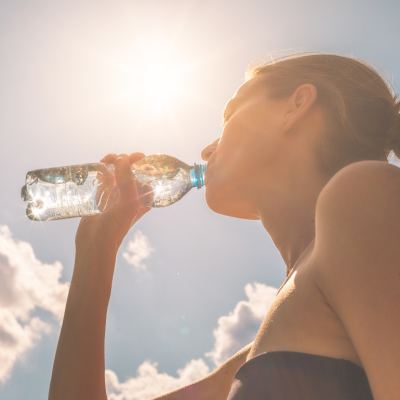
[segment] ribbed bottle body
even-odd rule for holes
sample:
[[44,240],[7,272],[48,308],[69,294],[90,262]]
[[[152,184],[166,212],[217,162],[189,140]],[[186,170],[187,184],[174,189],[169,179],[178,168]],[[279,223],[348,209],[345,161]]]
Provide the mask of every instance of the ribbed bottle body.
[[[101,190],[97,190],[102,186],[99,181],[105,181],[104,177],[107,177],[108,182],[114,180],[114,167],[106,164],[96,163],[87,164],[37,170],[28,172],[26,178],[26,184],[21,190],[21,196],[24,201],[28,202],[26,213],[30,219],[44,221],[77,217],[100,214],[101,212]],[[111,189],[109,193],[105,196],[111,201],[113,185],[109,185]]]
[[[99,163],[84,164],[31,171],[27,173],[25,186],[21,190],[21,198],[28,203],[26,213],[30,219],[44,221],[77,217],[100,214],[119,201],[119,192],[115,179],[115,172],[114,165]],[[193,187],[203,187],[205,166],[191,167],[173,157],[160,154],[146,157],[131,167],[139,182],[138,186],[139,198],[140,203],[152,207],[164,207],[173,204],[179,200]]]

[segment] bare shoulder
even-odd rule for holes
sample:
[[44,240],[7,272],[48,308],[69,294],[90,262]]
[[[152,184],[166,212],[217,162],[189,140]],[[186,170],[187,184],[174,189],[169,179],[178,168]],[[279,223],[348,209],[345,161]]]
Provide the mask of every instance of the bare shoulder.
[[315,251],[324,266],[334,265],[334,271],[340,272],[342,268],[350,268],[356,270],[363,268],[374,260],[391,264],[398,261],[400,245],[400,168],[383,162],[373,161],[366,161],[352,164],[339,171],[328,183],[322,191],[317,202],[316,217],[316,242]]
[[328,183],[322,191],[317,202],[316,221],[317,239],[332,241],[338,235],[345,235],[345,238],[353,240],[357,238],[350,235],[360,235],[360,239],[371,235],[371,240],[375,236],[383,235],[387,237],[397,234],[400,228],[400,168],[387,163],[376,161],[364,161],[349,165],[338,172]]
[[376,161],[364,161],[351,164],[339,171],[327,184],[320,194],[318,203],[319,207],[319,211],[324,211],[328,207],[332,207],[338,200],[343,205],[342,201],[346,201],[350,206],[364,196],[364,201],[370,202],[376,200],[395,195],[400,196],[400,168],[384,162]]
[[400,369],[400,343],[397,336],[400,328],[400,168],[386,163],[369,161],[352,164],[338,172],[321,192],[317,205],[316,218],[316,238],[314,252],[314,259],[317,284],[329,305],[340,319],[368,375],[374,398],[396,399],[400,388],[397,382]]

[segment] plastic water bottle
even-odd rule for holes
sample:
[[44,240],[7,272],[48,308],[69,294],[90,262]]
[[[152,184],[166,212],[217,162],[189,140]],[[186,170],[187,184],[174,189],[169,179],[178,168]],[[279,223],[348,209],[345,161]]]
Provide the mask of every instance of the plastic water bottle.
[[[28,172],[26,176],[26,183],[21,190],[21,197],[28,205],[26,211],[27,216],[32,220],[39,221],[46,221],[100,214],[119,201],[119,192],[115,179],[115,168],[113,164],[95,163],[36,170]],[[204,186],[204,176],[207,165],[195,165],[191,167],[174,157],[160,154],[145,157],[133,165],[132,169],[139,182],[138,189],[140,203],[151,207],[164,207],[175,203],[194,187],[200,188]]]

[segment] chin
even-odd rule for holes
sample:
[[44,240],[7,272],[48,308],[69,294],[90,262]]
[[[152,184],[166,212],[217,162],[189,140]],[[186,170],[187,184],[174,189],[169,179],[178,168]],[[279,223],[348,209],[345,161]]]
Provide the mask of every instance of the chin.
[[260,220],[253,206],[247,201],[238,198],[238,190],[224,190],[219,184],[216,188],[210,181],[206,187],[205,197],[206,203],[211,210],[219,214],[236,218],[254,220]]

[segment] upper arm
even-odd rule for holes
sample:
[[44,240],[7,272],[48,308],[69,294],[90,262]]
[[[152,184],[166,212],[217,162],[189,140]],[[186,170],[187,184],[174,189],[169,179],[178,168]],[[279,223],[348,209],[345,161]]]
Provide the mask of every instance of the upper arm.
[[230,390],[233,379],[238,369],[245,363],[253,343],[250,343],[214,371],[203,378],[184,387],[164,395],[157,397],[155,400],[226,400]]
[[375,399],[397,399],[400,392],[400,237],[400,169],[391,165],[378,162],[360,162],[347,167],[338,173],[328,184],[321,193],[317,206],[316,221],[316,240],[315,253],[318,264],[318,283],[329,304],[340,318],[351,340],[366,371]]

